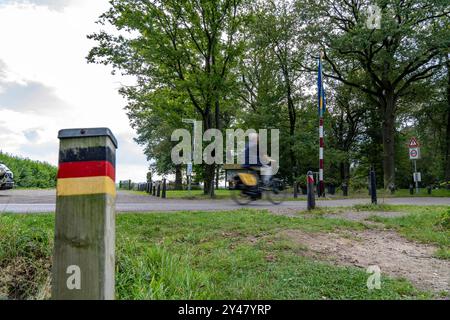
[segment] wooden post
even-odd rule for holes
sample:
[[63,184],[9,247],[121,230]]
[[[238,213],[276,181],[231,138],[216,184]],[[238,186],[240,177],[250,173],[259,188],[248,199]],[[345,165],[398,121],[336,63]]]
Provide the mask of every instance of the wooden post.
[[115,157],[117,142],[110,130],[106,128],[94,128],[92,129],[69,129],[60,131],[58,137],[60,141],[59,164],[57,187],[55,233],[52,277],[52,299],[62,300],[114,300],[115,284],[115,202],[116,195],[115,180]]

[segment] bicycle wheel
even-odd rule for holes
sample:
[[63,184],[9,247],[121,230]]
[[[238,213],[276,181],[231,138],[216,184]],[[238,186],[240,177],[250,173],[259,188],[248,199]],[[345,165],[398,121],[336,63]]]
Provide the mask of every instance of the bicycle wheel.
[[286,198],[288,193],[284,185],[283,181],[282,181],[278,179],[273,179],[270,188],[271,189],[267,191],[267,197],[270,202],[275,205],[278,205],[282,203]]
[[231,189],[231,196],[232,198],[237,204],[242,205],[246,205],[252,201],[251,197],[243,193],[243,190],[237,189]]

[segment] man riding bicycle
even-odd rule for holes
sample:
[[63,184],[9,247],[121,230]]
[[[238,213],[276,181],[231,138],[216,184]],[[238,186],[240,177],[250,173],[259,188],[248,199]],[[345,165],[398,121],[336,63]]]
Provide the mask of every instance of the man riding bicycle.
[[[271,167],[262,163],[260,158],[259,141],[259,137],[257,133],[249,133],[249,140],[245,146],[245,161],[242,167],[248,170],[254,171],[260,178],[263,184],[268,184],[271,178]],[[268,157],[268,155],[263,155],[263,162],[268,163],[273,160]]]

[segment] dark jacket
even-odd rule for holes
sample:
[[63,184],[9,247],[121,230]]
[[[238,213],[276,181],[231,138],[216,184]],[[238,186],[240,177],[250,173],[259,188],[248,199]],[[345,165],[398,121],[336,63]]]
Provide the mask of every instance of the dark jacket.
[[[256,148],[254,146],[251,148],[249,143],[247,142],[245,146],[245,162],[243,166],[244,168],[255,167],[261,167],[262,165],[261,160],[260,162],[259,148],[259,144],[257,144]],[[253,156],[251,160],[250,158],[250,151],[255,152],[254,148],[255,149],[256,149],[256,162]]]

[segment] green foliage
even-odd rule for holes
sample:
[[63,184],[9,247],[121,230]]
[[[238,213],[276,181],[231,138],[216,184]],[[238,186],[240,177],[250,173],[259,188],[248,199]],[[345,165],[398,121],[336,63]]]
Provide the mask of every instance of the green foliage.
[[[412,169],[408,154],[407,141],[413,135],[420,138],[423,158],[418,162],[424,185],[450,179],[450,113],[449,88],[450,66],[448,54],[449,43],[448,6],[446,0],[367,0],[338,2],[329,0],[284,1],[280,2],[216,0],[209,1],[161,0],[142,1],[112,0],[110,9],[101,16],[99,22],[121,33],[101,31],[88,37],[97,42],[87,57],[89,62],[110,65],[117,71],[137,77],[136,85],[119,89],[128,102],[127,109],[131,125],[138,133],[137,142],[145,147],[145,152],[152,164],[151,170],[160,174],[179,173],[182,169],[171,162],[170,151],[174,144],[169,140],[173,129],[192,127],[181,122],[182,118],[194,118],[203,121],[204,128],[280,129],[280,176],[290,182],[309,170],[318,171],[318,126],[316,86],[318,54],[322,51],[328,109],[325,116],[325,181],[339,185],[345,180],[355,190],[365,189],[369,168],[375,167],[379,189],[392,181],[400,188],[407,188],[412,180]],[[377,4],[382,11],[381,28],[372,30],[366,26],[368,4]],[[196,181],[211,179],[211,172],[206,165],[198,165],[194,167]]]
[[0,162],[6,165],[14,174],[14,180],[16,187],[29,188],[54,188],[56,185],[57,168],[56,167],[44,162],[36,161],[15,156],[0,152]]

